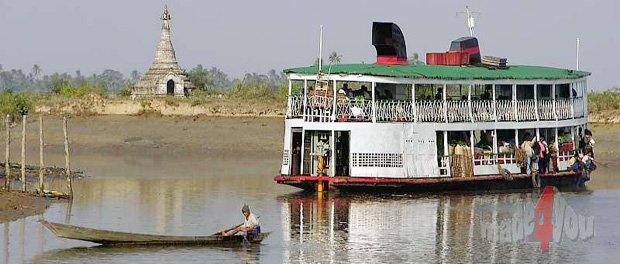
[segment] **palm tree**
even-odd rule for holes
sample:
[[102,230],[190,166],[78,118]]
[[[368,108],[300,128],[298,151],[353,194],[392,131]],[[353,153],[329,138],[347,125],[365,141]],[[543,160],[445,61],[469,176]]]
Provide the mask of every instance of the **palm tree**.
[[38,77],[41,73],[41,69],[39,65],[38,64],[34,64],[32,68],[31,73],[34,79],[37,79]]
[[343,56],[338,54],[334,51],[335,52],[330,53],[329,58],[330,65],[335,64],[339,64],[341,61],[342,57]]

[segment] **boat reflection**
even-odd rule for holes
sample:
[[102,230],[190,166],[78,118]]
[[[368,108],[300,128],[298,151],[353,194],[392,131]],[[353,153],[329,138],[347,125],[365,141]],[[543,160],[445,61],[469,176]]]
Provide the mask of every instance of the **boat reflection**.
[[[330,263],[343,261],[357,263],[437,262],[512,262],[532,258],[539,253],[538,244],[524,241],[499,241],[499,237],[502,226],[506,219],[511,219],[520,206],[533,201],[536,193],[451,194],[416,196],[409,195],[375,196],[352,196],[330,195],[319,197],[315,194],[298,193],[277,198],[281,202],[282,220],[282,229],[285,246],[284,258],[286,262],[313,262]],[[559,260],[569,256],[559,254],[565,249],[556,247],[550,251],[544,260]],[[492,232],[485,237],[482,233],[484,227]]]

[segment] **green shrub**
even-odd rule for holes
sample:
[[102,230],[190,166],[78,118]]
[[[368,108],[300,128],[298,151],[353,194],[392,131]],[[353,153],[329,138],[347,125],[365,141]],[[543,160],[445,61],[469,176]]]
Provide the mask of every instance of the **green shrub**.
[[587,97],[588,103],[588,112],[592,113],[611,110],[616,110],[620,109],[620,87],[614,87],[606,91],[600,92],[590,92]]
[[0,112],[3,116],[8,114],[14,117],[14,118],[22,115],[26,115],[33,111],[34,107],[32,101],[32,96],[28,93],[23,92],[14,94],[12,90],[6,90],[0,93]]

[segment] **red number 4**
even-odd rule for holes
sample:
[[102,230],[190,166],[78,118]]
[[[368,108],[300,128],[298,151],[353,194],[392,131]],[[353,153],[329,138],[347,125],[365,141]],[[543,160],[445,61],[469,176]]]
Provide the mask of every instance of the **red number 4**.
[[535,210],[535,231],[533,235],[533,239],[540,241],[540,249],[543,251],[549,251],[549,243],[553,236],[553,224],[551,220],[552,213],[553,209],[554,187],[550,186],[546,186],[543,192],[536,205]]

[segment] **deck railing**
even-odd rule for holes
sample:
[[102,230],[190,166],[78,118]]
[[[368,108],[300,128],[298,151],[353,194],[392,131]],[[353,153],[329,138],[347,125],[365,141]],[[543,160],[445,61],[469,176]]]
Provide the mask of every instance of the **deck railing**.
[[556,115],[559,120],[569,119],[572,117],[571,112],[571,108],[572,100],[570,99],[557,99],[556,102]]
[[302,116],[303,114],[303,96],[289,96],[288,99],[288,105],[286,113],[286,117],[289,118],[298,118]]
[[376,117],[377,121],[382,121],[405,122],[410,122],[414,121],[414,115],[413,102],[410,100],[380,100],[382,101],[377,101],[375,105],[376,109]]
[[417,122],[445,122],[444,101],[435,100],[437,101],[417,101],[415,102],[417,118]]
[[515,121],[515,116],[514,105],[512,100],[497,100],[496,103],[498,121]]
[[544,99],[536,101],[532,99],[520,100],[498,100],[494,101],[490,100],[469,100],[448,101],[436,100],[422,101],[402,100],[380,100],[373,102],[368,99],[359,99],[339,98],[334,108],[333,97],[312,95],[306,98],[306,102],[304,105],[302,96],[289,96],[286,118],[304,118],[308,121],[330,122],[334,121],[343,122],[365,122],[373,120],[373,106],[376,122],[430,122],[441,123],[448,122],[452,123],[461,122],[505,122],[516,121],[520,122],[533,121],[563,120],[584,117],[585,112],[583,98],[563,98],[554,100]]
[[471,105],[472,103],[472,115],[474,120],[472,121],[477,122],[484,122],[495,121],[495,113],[493,107],[493,101],[489,100],[472,100]]
[[447,114],[448,122],[465,122],[470,121],[469,110],[469,105],[468,101],[464,100],[461,100],[457,101],[447,101]]
[[532,121],[537,119],[536,116],[536,106],[535,108],[536,103],[534,99],[529,99],[527,100],[520,100],[516,101],[517,105],[517,115],[518,121]]
[[539,120],[555,120],[555,117],[553,109],[553,100],[548,100],[544,99],[546,100],[538,100],[538,110]]
[[337,102],[337,113],[336,120],[340,122],[354,121],[359,122],[372,121],[372,101],[363,99],[344,99]]

